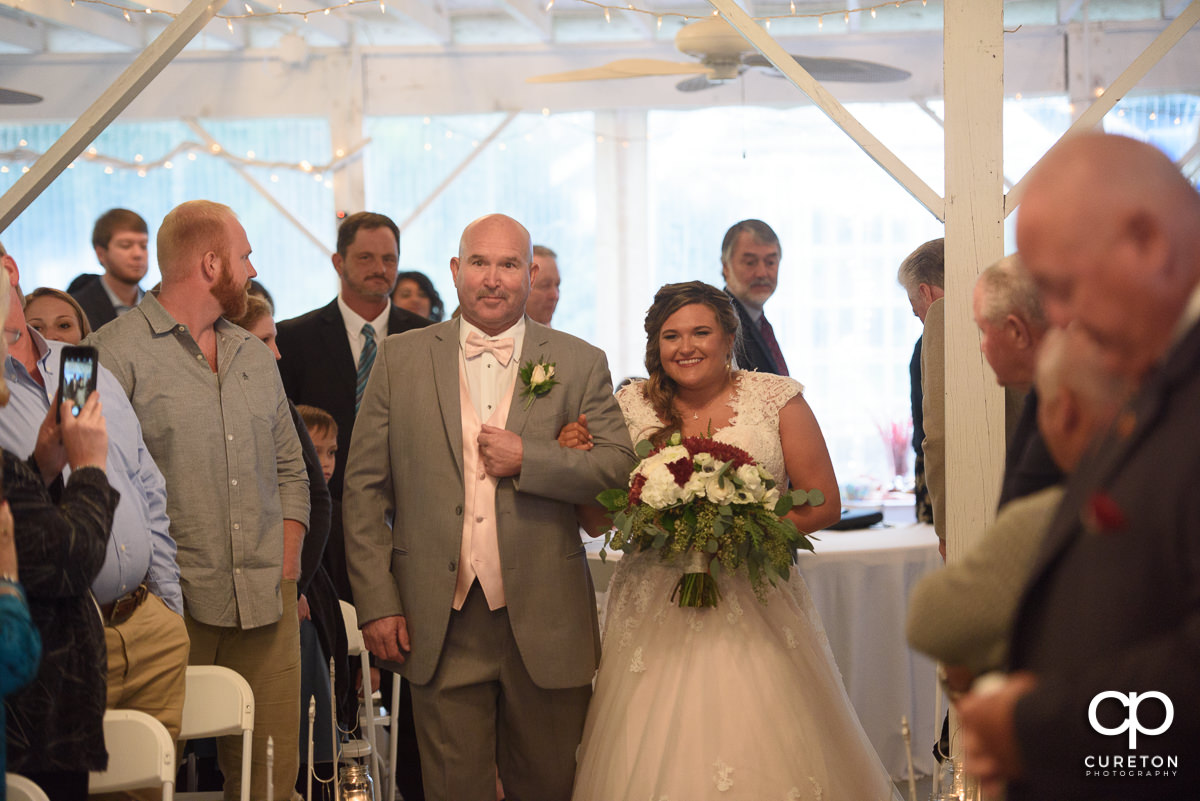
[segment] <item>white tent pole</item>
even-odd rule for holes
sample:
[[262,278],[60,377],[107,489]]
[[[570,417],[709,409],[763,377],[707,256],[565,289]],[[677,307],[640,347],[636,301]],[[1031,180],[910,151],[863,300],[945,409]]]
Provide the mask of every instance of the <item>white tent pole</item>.
[[6,229],[137,96],[203,28],[224,4],[226,0],[192,0],[187,6],[114,82],[0,199],[0,232]]

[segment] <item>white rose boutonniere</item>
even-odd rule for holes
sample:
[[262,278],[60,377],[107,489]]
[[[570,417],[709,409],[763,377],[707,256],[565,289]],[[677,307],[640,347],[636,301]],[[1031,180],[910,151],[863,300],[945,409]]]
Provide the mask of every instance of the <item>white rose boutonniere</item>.
[[536,398],[548,394],[558,382],[555,376],[555,363],[548,363],[540,357],[538,362],[529,361],[519,369],[519,376],[524,386],[521,396],[526,398],[524,408],[528,409]]

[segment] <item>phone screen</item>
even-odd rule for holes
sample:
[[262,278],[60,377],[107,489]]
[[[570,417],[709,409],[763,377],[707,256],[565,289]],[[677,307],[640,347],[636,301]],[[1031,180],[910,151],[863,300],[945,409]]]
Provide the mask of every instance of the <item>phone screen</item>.
[[97,355],[94,348],[83,346],[64,347],[62,354],[60,381],[61,399],[72,401],[72,415],[77,417],[88,397],[96,389],[96,373]]

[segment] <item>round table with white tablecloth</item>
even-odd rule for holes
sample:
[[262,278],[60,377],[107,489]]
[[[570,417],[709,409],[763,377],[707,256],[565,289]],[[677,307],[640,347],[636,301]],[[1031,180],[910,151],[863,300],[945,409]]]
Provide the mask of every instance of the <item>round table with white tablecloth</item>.
[[911,731],[915,773],[932,774],[934,766],[931,750],[942,721],[935,719],[935,665],[930,659],[909,649],[904,635],[907,601],[913,585],[926,573],[942,566],[932,525],[913,524],[901,527],[819,532],[814,553],[800,553],[798,565],[820,614],[849,695],[866,732],[888,771],[896,779],[907,776],[907,757],[901,733],[901,717],[907,717]]
[[[820,614],[849,695],[866,732],[889,773],[896,779],[907,777],[907,758],[901,732],[901,716],[907,716],[912,733],[914,768],[918,775],[933,773],[932,747],[940,720],[935,721],[935,671],[933,661],[908,649],[904,634],[907,600],[912,587],[923,574],[942,566],[932,526],[915,524],[906,526],[849,531],[820,531],[815,553],[800,553],[798,565]],[[599,541],[588,539],[588,554],[601,612],[613,566],[621,553],[609,554],[607,563],[598,558]]]

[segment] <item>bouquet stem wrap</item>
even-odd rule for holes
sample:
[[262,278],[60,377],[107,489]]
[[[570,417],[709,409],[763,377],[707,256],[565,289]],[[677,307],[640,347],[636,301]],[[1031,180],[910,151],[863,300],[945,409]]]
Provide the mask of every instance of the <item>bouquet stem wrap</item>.
[[720,594],[716,578],[710,573],[710,565],[713,559],[713,555],[689,549],[682,560],[683,574],[673,589],[670,600],[675,601],[678,595],[678,605],[682,608],[707,608],[716,607],[720,600]]

